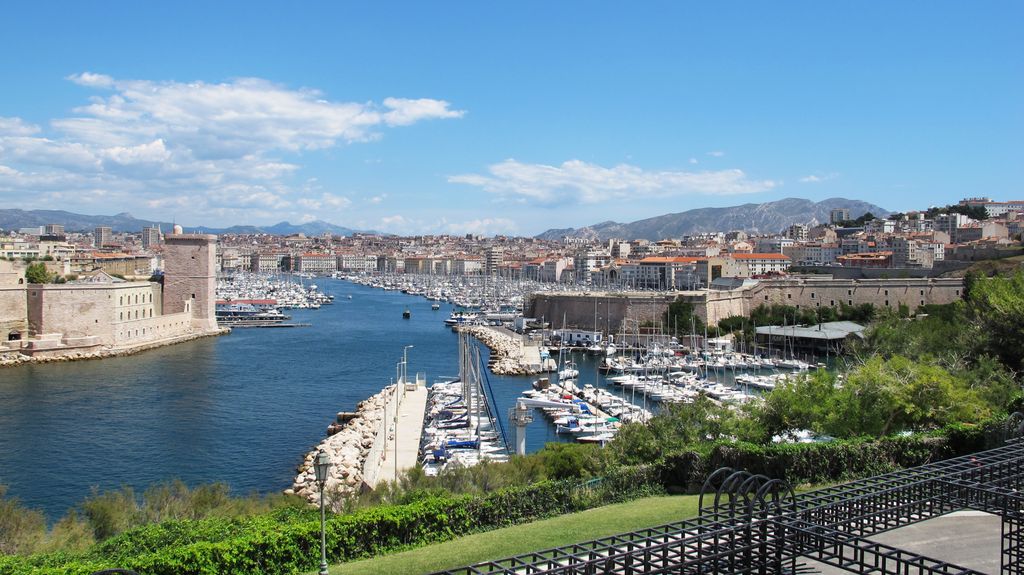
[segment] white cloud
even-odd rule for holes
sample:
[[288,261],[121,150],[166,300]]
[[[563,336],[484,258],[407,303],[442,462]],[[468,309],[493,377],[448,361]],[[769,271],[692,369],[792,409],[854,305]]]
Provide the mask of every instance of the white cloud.
[[405,126],[424,119],[445,118],[461,118],[466,112],[448,109],[449,103],[444,101],[429,99],[417,99],[387,98],[383,101],[384,107],[391,109],[384,114],[385,122],[391,126]]
[[475,186],[505,198],[531,201],[548,204],[568,202],[595,203],[621,199],[632,199],[644,197],[669,197],[695,194],[722,195],[753,193],[769,190],[780,184],[770,180],[752,180],[740,169],[712,171],[647,171],[635,166],[622,164],[609,168],[577,160],[569,160],[558,166],[520,163],[512,158],[488,167],[489,175],[469,174],[450,176],[447,181]]
[[709,156],[716,157],[723,157],[725,154],[725,152],[715,150],[717,151],[713,151],[707,152],[708,157]]
[[379,194],[381,195],[374,196],[368,199],[368,203],[373,204],[380,204],[383,200],[387,198],[387,194]]
[[689,164],[694,165],[698,164],[699,162],[696,157],[692,157],[688,159]]
[[352,203],[349,199],[344,197],[324,192],[317,198],[300,198],[296,203],[301,206],[311,210],[319,210],[325,207],[337,209],[348,207]]
[[408,223],[408,220],[404,216],[400,215],[394,215],[392,216],[385,216],[381,218],[381,223],[388,226],[397,225],[403,225]]
[[427,99],[385,98],[382,103],[333,101],[313,89],[293,89],[258,78],[242,78],[218,83],[124,80],[85,71],[68,77],[71,82],[99,93],[67,116],[50,120],[46,131],[17,117],[0,117],[0,193],[15,191],[40,199],[45,194],[63,194],[71,200],[64,208],[100,199],[118,212],[136,206],[173,208],[204,217],[222,210],[241,209],[276,217],[274,210],[296,205],[319,205],[318,209],[341,210],[352,203],[346,198],[288,181],[303,168],[292,159],[302,153],[381,138],[381,130],[433,119],[460,118],[464,113],[443,100]]
[[108,87],[113,85],[114,81],[112,77],[106,75],[87,72],[85,72],[78,74],[72,74],[66,78],[77,84],[88,87]]
[[835,173],[829,173],[831,174],[819,175],[813,174],[805,176],[799,178],[799,182],[804,183],[818,183],[833,179],[839,176]]
[[40,127],[25,122],[21,118],[13,117],[0,117],[0,136],[29,136],[37,133],[41,131]]

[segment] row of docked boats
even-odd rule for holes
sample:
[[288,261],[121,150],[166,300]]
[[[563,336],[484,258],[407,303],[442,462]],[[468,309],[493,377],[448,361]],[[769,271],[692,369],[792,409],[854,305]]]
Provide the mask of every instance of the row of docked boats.
[[307,282],[301,278],[294,282],[291,276],[276,274],[262,274],[242,272],[238,272],[218,278],[216,286],[217,299],[223,301],[248,300],[273,300],[275,309],[316,309],[323,305],[331,304],[335,298],[331,295],[321,292],[316,284]]
[[478,348],[469,344],[469,335],[460,333],[460,374],[457,379],[434,383],[429,389],[420,448],[420,461],[426,475],[435,475],[450,467],[470,467],[484,460],[493,461],[504,461],[508,459],[509,452],[500,426],[494,417],[484,391],[484,375]]
[[278,275],[239,272],[218,278],[216,286],[217,299],[215,309],[218,324],[234,327],[278,327],[293,326],[298,324],[284,324],[290,317],[281,311],[287,309],[316,309],[323,305],[333,303],[333,296],[320,292],[315,284],[306,285],[303,281],[294,282]]
[[636,373],[661,373],[682,372],[705,373],[719,371],[763,370],[782,369],[804,371],[818,366],[793,358],[774,358],[758,356],[749,354],[700,352],[683,355],[660,353],[648,353],[640,357],[619,355],[606,357],[599,367],[600,372],[613,374]]
[[604,444],[613,439],[620,425],[620,419],[605,413],[590,403],[573,395],[570,390],[555,384],[545,386],[541,383],[534,389],[523,391],[524,397],[537,400],[543,400],[553,405],[560,403],[559,407],[548,407],[540,408],[545,417],[555,426],[556,433],[572,435],[577,442]]

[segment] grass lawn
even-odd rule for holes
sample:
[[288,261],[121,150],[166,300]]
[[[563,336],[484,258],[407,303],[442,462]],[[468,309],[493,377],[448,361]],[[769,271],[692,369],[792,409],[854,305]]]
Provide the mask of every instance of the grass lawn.
[[559,546],[690,518],[697,514],[697,496],[658,496],[625,503],[611,505],[525,524],[467,536],[450,541],[374,558],[335,565],[329,571],[334,575],[380,574],[399,575],[417,575]]

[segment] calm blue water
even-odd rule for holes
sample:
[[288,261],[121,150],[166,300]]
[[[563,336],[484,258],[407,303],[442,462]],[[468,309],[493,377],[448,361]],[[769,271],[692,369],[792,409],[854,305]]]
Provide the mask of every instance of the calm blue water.
[[[10,495],[56,519],[87,496],[94,486],[102,490],[131,484],[137,490],[166,479],[179,478],[190,484],[224,481],[237,493],[280,491],[290,485],[295,468],[307,451],[321,440],[336,412],[354,410],[357,403],[392,382],[405,345],[416,346],[408,351],[409,373],[425,372],[429,382],[457,372],[457,336],[441,323],[451,310],[446,306],[435,312],[424,298],[363,287],[338,280],[318,279],[319,288],[336,296],[335,303],[317,310],[292,310],[293,321],[311,323],[312,327],[285,329],[236,329],[232,334],[158,349],[123,358],[0,369],[0,483],[8,486]],[[508,407],[532,379],[490,376],[499,414],[506,419]],[[528,430],[528,448],[532,451],[560,438],[539,415]],[[401,319],[406,306],[413,312],[410,320]]]

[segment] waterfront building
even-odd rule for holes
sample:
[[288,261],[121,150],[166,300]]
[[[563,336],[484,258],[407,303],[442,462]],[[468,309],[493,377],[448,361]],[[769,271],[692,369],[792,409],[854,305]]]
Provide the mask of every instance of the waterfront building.
[[483,269],[483,262],[481,258],[472,256],[461,256],[454,259],[453,273],[456,275],[478,275],[482,273]]
[[256,253],[250,255],[250,269],[255,273],[275,273],[282,270],[282,260],[288,255],[284,253]]
[[785,253],[786,249],[794,245],[794,240],[790,238],[774,237],[769,237],[767,238],[759,238],[756,243],[756,251],[760,253]]
[[843,222],[851,220],[850,213],[849,209],[845,208],[835,208],[830,211],[829,222],[834,225],[840,222]]
[[808,236],[809,230],[808,226],[801,224],[793,224],[788,227],[785,232],[786,237],[795,241],[806,241]]
[[697,263],[700,258],[692,257],[648,257],[639,261],[635,269],[635,276],[626,278],[628,285],[639,288],[667,290],[682,289],[695,289],[702,284],[697,273]]
[[611,255],[604,251],[589,249],[577,252],[573,259],[573,267],[575,274],[575,280],[580,283],[588,283],[591,279],[591,273],[609,264],[612,260]]
[[504,255],[504,249],[492,246],[486,249],[485,255],[484,274],[492,277],[498,275],[498,270],[505,264]]
[[1024,211],[1024,200],[1018,200],[1002,202],[994,201],[986,197],[980,197],[978,198],[967,198],[960,201],[959,204],[971,207],[983,207],[989,218],[1000,217],[1010,212],[1017,211],[1017,212]]
[[375,271],[377,267],[377,257],[372,255],[368,255],[348,253],[342,253],[337,256],[337,267],[338,271],[355,272],[368,272]]
[[957,230],[961,227],[967,225],[971,220],[968,216],[956,213],[939,214],[934,219],[934,229],[945,233],[949,235],[952,241],[957,242]]
[[149,250],[160,244],[160,239],[161,235],[159,227],[143,227],[141,235],[141,242],[143,250]]
[[879,251],[870,253],[853,253],[842,255],[837,258],[837,262],[848,268],[892,268],[892,251]]
[[105,246],[113,244],[113,235],[111,227],[101,226],[95,228],[93,236],[94,240],[93,244],[97,249],[101,249]]
[[337,271],[337,255],[330,253],[304,253],[295,257],[293,269],[298,272],[318,274],[329,274]]
[[735,274],[736,277],[749,277],[770,274],[780,274],[788,271],[792,260],[787,256],[781,253],[756,253],[742,254],[738,253],[732,255],[732,259],[736,261],[738,273]]
[[562,281],[562,277],[565,270],[572,266],[572,262],[567,258],[549,258],[544,260],[538,271],[538,280],[544,282],[549,282],[553,283]]
[[1009,238],[1009,231],[1005,225],[999,222],[991,221],[986,221],[982,222],[974,222],[959,227],[956,231],[956,243],[966,243],[978,241],[984,238],[989,238],[997,240],[1005,240]]

